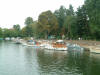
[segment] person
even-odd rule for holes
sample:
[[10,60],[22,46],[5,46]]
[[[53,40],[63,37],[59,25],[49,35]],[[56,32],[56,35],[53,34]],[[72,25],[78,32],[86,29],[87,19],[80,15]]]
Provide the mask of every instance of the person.
[[62,35],[62,39],[66,38],[65,37],[65,35]]
[[80,40],[80,36],[78,39]]

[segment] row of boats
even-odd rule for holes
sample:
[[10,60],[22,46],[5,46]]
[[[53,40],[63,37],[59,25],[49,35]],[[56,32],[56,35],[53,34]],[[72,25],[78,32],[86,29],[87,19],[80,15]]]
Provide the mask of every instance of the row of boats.
[[[63,40],[55,40],[57,41],[49,40],[30,40],[26,41],[22,39],[18,39],[14,41],[16,42],[14,43],[18,44],[22,44],[24,46],[32,47],[36,47],[44,49],[53,50],[64,51],[68,50],[73,51],[83,52],[84,50],[84,48],[79,46],[80,45],[75,44],[71,44],[67,42],[66,42]],[[89,47],[89,51],[92,53],[100,53],[100,47],[91,46],[93,47]]]
[[[67,50],[74,51],[72,50],[80,52],[78,51],[80,51],[84,52],[82,51],[86,49],[87,52],[87,48],[91,53],[99,53],[100,55],[100,46],[91,46],[87,47],[87,46],[83,48],[84,47],[80,47],[80,46],[76,44],[72,44],[67,42],[63,40],[55,40],[57,41],[53,40],[27,40],[27,41],[23,39],[17,38],[5,38],[5,40],[12,40],[17,44],[22,44],[23,46],[32,47],[36,47],[44,49],[52,50],[65,51]],[[3,40],[1,37],[0,40]]]
[[38,41],[34,40],[29,40],[27,41],[20,39],[14,41],[16,42],[14,43],[18,44],[22,44],[23,46],[34,47],[38,47],[47,49],[52,50],[67,50],[67,48],[68,50],[67,43],[62,40],[52,41],[48,40],[50,41],[44,40],[36,40]]
[[19,39],[15,40],[15,43],[18,44],[22,44],[23,46],[32,47],[44,49],[51,50],[64,51],[70,50],[71,51],[79,51],[77,52],[82,51],[83,51],[83,48],[76,44],[71,44],[63,40],[55,40],[57,41],[53,40],[29,40],[27,41],[22,39]]

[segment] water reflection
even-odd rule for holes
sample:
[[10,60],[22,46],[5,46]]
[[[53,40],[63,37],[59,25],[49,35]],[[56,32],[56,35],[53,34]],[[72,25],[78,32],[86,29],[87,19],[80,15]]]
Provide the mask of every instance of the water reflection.
[[[87,68],[88,64],[87,64],[89,57],[89,55],[84,53],[83,55],[76,55],[74,54],[73,56],[73,53],[54,51],[48,51],[50,52],[44,51],[38,51],[37,57],[38,55],[38,61],[42,74],[45,73],[43,74],[58,75],[62,75],[60,74],[67,75],[65,74],[70,75],[80,75],[84,74],[85,68]],[[87,63],[84,63],[85,62]]]
[[88,71],[90,71],[90,75],[100,75],[100,54],[92,54],[91,53],[90,58],[91,56],[89,66],[90,70]]

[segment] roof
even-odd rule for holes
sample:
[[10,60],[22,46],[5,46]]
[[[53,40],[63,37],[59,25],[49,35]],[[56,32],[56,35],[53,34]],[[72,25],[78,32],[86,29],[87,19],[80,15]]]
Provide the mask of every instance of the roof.
[[59,40],[55,41],[60,43],[61,42],[65,42],[62,40]]

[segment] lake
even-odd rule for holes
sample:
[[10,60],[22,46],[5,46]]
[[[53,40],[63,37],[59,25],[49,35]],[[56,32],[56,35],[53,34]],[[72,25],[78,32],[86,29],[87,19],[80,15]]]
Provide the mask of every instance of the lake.
[[88,52],[84,52],[80,53],[82,52],[66,51],[59,51],[49,50],[45,50],[37,48],[23,46],[20,44],[14,44],[13,42],[9,41],[0,41],[0,75],[100,75],[100,54],[91,54]]

